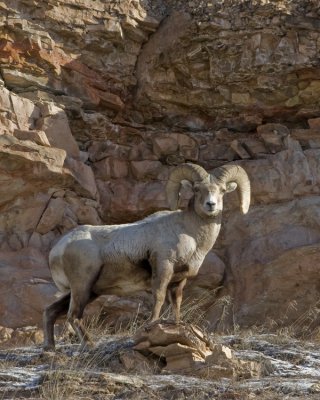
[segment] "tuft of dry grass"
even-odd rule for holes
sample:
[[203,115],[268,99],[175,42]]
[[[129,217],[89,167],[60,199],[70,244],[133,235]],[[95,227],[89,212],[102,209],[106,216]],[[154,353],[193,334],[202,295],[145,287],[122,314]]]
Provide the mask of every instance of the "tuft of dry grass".
[[320,329],[319,325],[320,317],[320,300],[308,309],[299,315],[292,322],[288,323],[292,318],[291,316],[293,312],[299,309],[297,301],[294,300],[289,303],[286,311],[282,317],[277,320],[269,318],[266,321],[265,325],[260,327],[256,327],[255,330],[258,333],[275,333],[282,341],[293,339],[306,340],[318,342],[320,339]]
[[[202,296],[195,298],[187,298],[182,302],[181,311],[181,320],[185,323],[189,323],[203,328],[207,328],[208,324],[206,317],[207,313],[211,308],[219,306],[224,302],[225,298],[215,300],[217,293],[221,288],[219,287],[214,289],[203,292]],[[222,314],[221,319],[225,318]]]

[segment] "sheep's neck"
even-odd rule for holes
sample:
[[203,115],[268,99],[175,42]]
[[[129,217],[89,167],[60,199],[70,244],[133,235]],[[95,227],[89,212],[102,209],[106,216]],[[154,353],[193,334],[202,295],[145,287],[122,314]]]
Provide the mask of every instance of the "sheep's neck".
[[219,233],[221,225],[221,213],[214,217],[206,218],[199,217],[194,211],[188,210],[185,213],[185,227],[191,236],[194,236],[198,245],[198,249],[206,253],[210,251],[214,244]]

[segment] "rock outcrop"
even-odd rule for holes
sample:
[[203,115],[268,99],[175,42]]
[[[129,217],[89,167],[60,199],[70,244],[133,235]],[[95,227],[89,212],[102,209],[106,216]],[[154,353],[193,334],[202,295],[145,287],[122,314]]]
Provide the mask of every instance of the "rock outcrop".
[[187,326],[167,322],[155,323],[140,330],[135,336],[134,341],[135,345],[133,349],[143,354],[147,361],[151,355],[156,356],[165,363],[162,372],[174,374],[189,375],[212,379],[231,378],[238,379],[239,377],[246,378],[259,377],[263,375],[263,363],[251,362],[246,362],[236,358],[232,349],[226,345],[214,343],[198,328],[189,323]]
[[[320,193],[319,162],[320,149],[319,62],[318,57],[320,42],[319,5],[311,0],[248,2],[226,0],[219,2],[125,0],[121,1],[81,0],[74,4],[67,0],[45,0],[3,1],[0,5],[0,267],[0,324],[12,328],[40,323],[43,306],[53,300],[55,291],[47,265],[48,250],[63,233],[80,224],[106,224],[132,221],[167,207],[164,186],[169,172],[174,166],[187,161],[199,163],[208,170],[229,162],[239,163],[247,170],[252,182],[252,206],[248,215],[240,216],[235,193],[226,198],[222,232],[213,252],[209,254],[197,279],[186,288],[185,296],[188,301],[198,303],[203,317],[213,329],[232,324],[246,326],[271,322],[289,325],[318,304],[320,282],[318,265],[320,233],[319,219]],[[233,310],[226,318],[226,297]],[[114,311],[117,307],[114,302],[108,309]],[[186,192],[181,205],[186,204]]]

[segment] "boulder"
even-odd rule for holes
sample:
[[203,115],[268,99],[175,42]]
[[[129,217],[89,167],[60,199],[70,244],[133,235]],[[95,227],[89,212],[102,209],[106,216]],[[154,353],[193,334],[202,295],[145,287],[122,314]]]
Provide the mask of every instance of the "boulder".
[[48,139],[51,146],[54,147],[65,150],[68,156],[78,159],[80,158],[79,148],[71,132],[67,116],[63,109],[60,108],[51,103],[47,103],[40,106],[41,114],[41,118],[38,119],[37,124],[37,129],[44,131]]
[[36,324],[41,324],[42,318],[42,313],[45,305],[51,302],[56,291],[56,289],[52,283],[45,255],[37,249],[31,248],[25,248],[18,251],[0,251],[0,259],[2,275],[0,286],[1,324],[9,328],[16,328]]
[[161,368],[163,372],[174,374],[190,375],[213,379],[229,378],[233,379],[245,374],[247,377],[260,376],[259,362],[247,362],[242,360],[238,360],[233,350],[228,346],[211,342],[200,329],[192,325],[179,324],[178,325],[165,321],[154,323],[145,327],[138,331],[134,338],[135,345],[133,348],[144,355],[155,355],[165,361],[165,366]]
[[39,145],[46,146],[50,147],[51,146],[45,133],[45,132],[37,130],[23,130],[15,129],[13,134],[17,139],[24,140],[28,140],[34,142]]
[[61,222],[65,212],[66,204],[64,200],[60,198],[52,198],[47,205],[41,216],[40,220],[37,225],[36,230],[38,233],[43,234],[47,233],[52,230],[56,228]]

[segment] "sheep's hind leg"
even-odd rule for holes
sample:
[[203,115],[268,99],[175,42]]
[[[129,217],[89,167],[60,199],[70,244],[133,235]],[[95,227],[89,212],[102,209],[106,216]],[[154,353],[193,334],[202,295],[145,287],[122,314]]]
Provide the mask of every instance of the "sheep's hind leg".
[[44,342],[43,346],[44,350],[52,350],[55,348],[54,331],[54,325],[57,318],[66,314],[67,314],[68,309],[70,301],[70,292],[60,298],[56,301],[47,307],[46,308],[43,313],[43,322],[44,338]]
[[177,324],[180,322],[180,311],[182,300],[183,294],[183,290],[186,284],[187,280],[188,279],[184,279],[181,281],[173,287],[169,289],[169,298],[172,308],[172,310],[175,316],[175,320]]
[[80,341],[81,346],[80,349],[85,348],[87,344],[91,344],[90,339],[84,327],[82,319],[84,310],[87,304],[88,304],[98,297],[90,291],[84,290],[81,291],[77,290],[72,290],[71,294],[71,298],[70,305],[68,313],[68,321],[76,333]]

